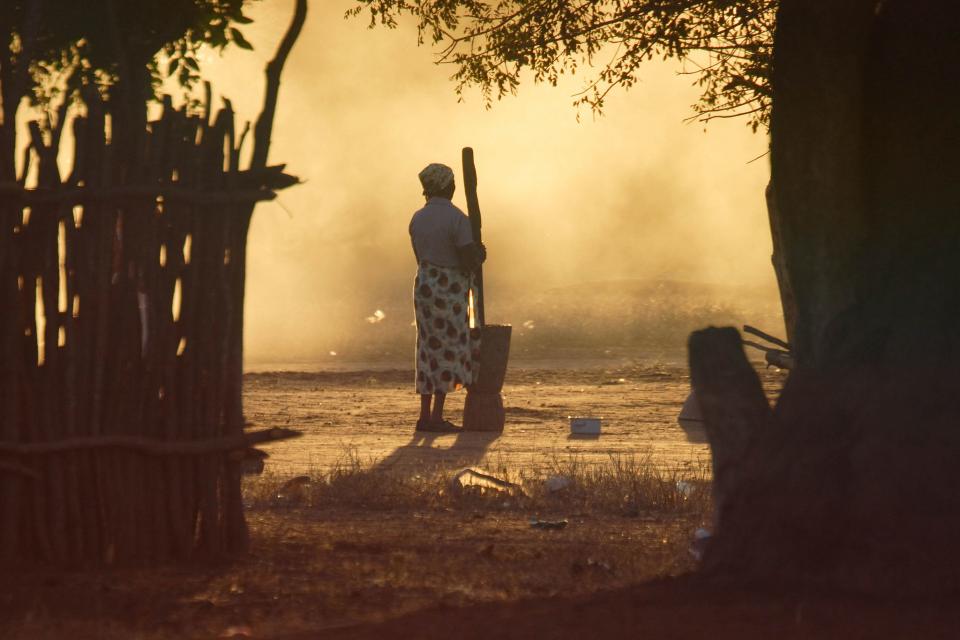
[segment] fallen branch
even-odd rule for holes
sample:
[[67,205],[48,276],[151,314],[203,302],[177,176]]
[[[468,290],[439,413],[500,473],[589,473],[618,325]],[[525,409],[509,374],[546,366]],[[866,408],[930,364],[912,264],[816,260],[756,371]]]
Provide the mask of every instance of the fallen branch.
[[17,455],[38,455],[92,449],[115,448],[133,450],[149,455],[199,455],[244,449],[258,444],[299,437],[303,433],[290,429],[275,428],[208,439],[188,441],[167,441],[135,436],[119,435],[108,435],[72,438],[58,441],[46,442],[20,443],[0,442],[0,454]]
[[749,325],[743,325],[743,331],[745,332],[761,338],[790,352],[792,348],[788,342],[766,333],[756,328]]
[[774,366],[783,369],[791,369],[795,367],[793,358],[790,352],[772,348],[747,340],[743,340],[744,345],[763,351],[765,355],[765,360],[768,365]]

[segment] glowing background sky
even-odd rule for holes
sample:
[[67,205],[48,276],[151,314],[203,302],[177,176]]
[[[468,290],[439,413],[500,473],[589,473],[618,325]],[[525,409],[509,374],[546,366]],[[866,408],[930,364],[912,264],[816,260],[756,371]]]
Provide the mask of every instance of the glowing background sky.
[[[739,120],[686,124],[698,92],[676,62],[652,62],[641,68],[640,82],[629,92],[614,93],[600,119],[583,110],[578,124],[571,97],[587,80],[581,75],[556,88],[523,83],[519,94],[485,110],[478,92],[458,103],[449,67],[433,65],[433,50],[417,47],[414,28],[367,30],[365,19],[342,19],[351,1],[313,1],[306,26],[285,70],[271,152],[271,163],[283,162],[306,183],[282,193],[279,202],[260,205],[251,228],[247,297],[247,361],[308,357],[335,348],[336,335],[363,321],[384,296],[407,294],[414,273],[407,229],[410,216],[422,203],[416,172],[433,160],[452,165],[459,176],[460,147],[475,147],[485,239],[491,256],[486,268],[487,290],[509,295],[585,281],[648,278],[733,283],[772,289],[771,249],[762,189],[770,175],[766,157],[751,163],[766,150],[767,136],[753,133]],[[245,30],[256,51],[234,50],[205,58],[204,75],[214,81],[214,90],[232,98],[242,118],[254,119],[262,102],[263,70],[289,20],[293,0],[266,0],[249,11],[256,22]],[[465,209],[460,190],[453,201]]]

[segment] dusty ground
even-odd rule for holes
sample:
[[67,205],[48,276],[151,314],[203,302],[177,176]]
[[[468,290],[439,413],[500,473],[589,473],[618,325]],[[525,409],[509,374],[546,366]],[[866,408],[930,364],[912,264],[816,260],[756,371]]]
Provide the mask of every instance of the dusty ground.
[[757,587],[707,584],[688,578],[667,578],[617,590],[600,591],[583,598],[541,598],[509,603],[486,603],[467,608],[437,607],[379,624],[370,624],[323,634],[286,635],[287,640],[304,640],[321,637],[342,640],[385,638],[420,638],[425,640],[455,637],[462,639],[506,638],[511,639],[651,638],[668,640],[799,640],[954,639],[960,636],[960,619],[955,600],[928,602],[898,602],[874,601],[837,593],[808,593]]
[[[277,638],[287,637],[320,638],[366,623],[378,623],[434,607],[464,607],[483,602],[510,602],[538,596],[579,596],[689,570],[693,564],[685,550],[690,524],[684,517],[661,520],[580,514],[562,532],[531,529],[526,514],[515,510],[390,511],[363,509],[266,509],[251,514],[251,524],[257,543],[253,554],[228,565],[168,569],[149,572],[131,570],[19,576],[0,574],[7,587],[0,598],[0,638],[26,640],[41,638],[153,639],[238,637]],[[404,637],[395,631],[381,637]]]
[[[303,430],[304,438],[269,446],[269,468],[283,472],[300,473],[326,469],[350,454],[367,464],[382,467],[431,464],[455,467],[476,465],[534,471],[574,457],[588,463],[608,463],[611,456],[646,456],[663,469],[693,469],[707,464],[710,456],[702,433],[685,433],[675,420],[690,388],[686,367],[678,362],[638,364],[629,361],[596,363],[586,367],[574,361],[561,361],[546,369],[542,363],[528,363],[510,368],[503,392],[508,424],[502,436],[483,433],[425,434],[413,432],[420,401],[412,390],[413,372],[397,369],[307,373],[254,373],[246,378],[246,412],[249,421],[261,426],[287,426]],[[599,438],[577,439],[570,436],[568,416],[602,416],[603,432]],[[778,370],[758,368],[771,397],[779,390],[785,373]],[[448,395],[447,415],[459,424],[462,411],[464,392]]]
[[[696,566],[689,550],[692,532],[709,521],[709,501],[700,484],[689,497],[675,485],[678,478],[703,477],[708,454],[700,433],[687,434],[676,425],[676,415],[689,387],[684,367],[677,363],[619,362],[582,366],[514,367],[504,390],[509,424],[502,437],[468,434],[415,437],[412,426],[417,407],[407,371],[392,369],[307,373],[258,373],[247,376],[247,417],[258,426],[283,425],[305,430],[304,438],[272,446],[265,476],[246,480],[245,493],[253,545],[250,555],[223,564],[144,570],[0,573],[0,637],[27,640],[48,638],[145,639],[243,637],[303,640],[318,638],[690,638],[716,640],[739,638],[960,638],[960,611],[954,602],[880,602],[844,595],[705,584],[682,577]],[[450,494],[448,480],[453,471],[469,464],[532,480],[530,497]],[[583,490],[546,495],[535,479],[564,468],[580,474]],[[597,439],[570,439],[567,415],[602,415],[605,432]],[[288,477],[305,472],[314,479],[300,498],[278,501],[277,490]],[[530,517],[569,520],[562,530],[542,530],[530,527]],[[773,396],[784,379],[779,371],[761,370],[764,385]],[[450,416],[458,416],[463,394],[451,397]]]

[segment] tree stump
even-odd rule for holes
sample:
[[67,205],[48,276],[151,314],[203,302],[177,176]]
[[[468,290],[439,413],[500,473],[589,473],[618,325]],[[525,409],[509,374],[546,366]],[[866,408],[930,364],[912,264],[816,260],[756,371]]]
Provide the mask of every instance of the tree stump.
[[689,360],[693,390],[704,424],[712,455],[715,514],[715,528],[721,526],[729,499],[738,495],[748,451],[764,429],[769,428],[771,412],[757,374],[745,356],[740,335],[736,328],[710,328],[691,333],[689,341]]
[[502,432],[505,422],[505,414],[501,392],[506,373],[512,327],[508,325],[486,325],[482,327],[480,371],[477,381],[468,387],[464,406],[463,429],[469,431],[486,431]]

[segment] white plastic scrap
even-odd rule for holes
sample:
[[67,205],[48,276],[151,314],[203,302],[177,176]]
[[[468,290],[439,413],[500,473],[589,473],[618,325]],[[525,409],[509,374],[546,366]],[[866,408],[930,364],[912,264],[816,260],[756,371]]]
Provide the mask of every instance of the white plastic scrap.
[[689,549],[689,551],[694,558],[699,562],[702,558],[706,547],[712,535],[710,531],[704,528],[698,528],[694,533],[694,539]]
[[562,475],[552,475],[545,480],[544,487],[550,493],[554,493],[559,492],[571,486],[573,483],[572,479],[568,476]]

